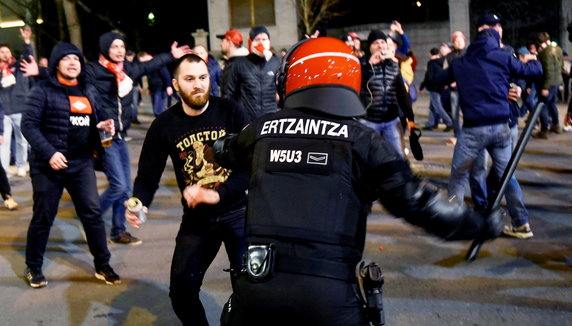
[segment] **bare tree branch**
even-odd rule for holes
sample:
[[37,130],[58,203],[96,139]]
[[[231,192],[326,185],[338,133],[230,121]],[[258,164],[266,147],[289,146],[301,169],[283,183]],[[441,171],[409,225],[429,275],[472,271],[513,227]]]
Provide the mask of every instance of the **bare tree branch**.
[[333,11],[333,9],[339,4],[341,0],[299,0],[295,3],[298,15],[304,27],[307,34],[311,34],[318,25],[324,20],[330,17],[343,15],[343,13]]

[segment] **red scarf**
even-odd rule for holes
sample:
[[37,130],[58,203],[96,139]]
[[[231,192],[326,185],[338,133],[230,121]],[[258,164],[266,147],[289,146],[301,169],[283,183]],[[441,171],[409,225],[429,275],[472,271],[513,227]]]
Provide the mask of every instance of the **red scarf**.
[[545,41],[544,43],[540,44],[540,48],[543,49],[544,49],[550,45],[551,43],[551,41],[549,40]]
[[106,68],[114,74],[116,78],[117,85],[119,86],[119,85],[126,77],[127,76],[123,70],[123,62],[118,63],[114,63],[108,60],[101,54],[100,54],[98,62],[104,67]]
[[2,72],[2,76],[1,77],[3,78],[13,74],[10,68],[16,63],[16,59],[12,57],[9,61],[5,62],[4,61],[0,61],[0,71]]

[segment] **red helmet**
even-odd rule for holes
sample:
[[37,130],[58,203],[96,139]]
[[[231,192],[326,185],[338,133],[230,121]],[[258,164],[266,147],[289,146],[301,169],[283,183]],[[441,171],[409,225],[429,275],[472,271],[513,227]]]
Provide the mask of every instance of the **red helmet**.
[[366,114],[358,96],[361,84],[361,69],[359,60],[345,43],[338,39],[327,37],[319,37],[319,38],[303,40],[292,47],[284,57],[278,76],[278,88],[285,96],[284,107],[304,107],[328,113],[332,115],[350,117]]

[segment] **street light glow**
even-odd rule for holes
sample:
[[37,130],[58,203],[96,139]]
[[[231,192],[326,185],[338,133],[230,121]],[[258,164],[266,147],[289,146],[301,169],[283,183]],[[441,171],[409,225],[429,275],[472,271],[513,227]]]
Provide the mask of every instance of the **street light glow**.
[[416,3],[417,7],[421,7],[422,5],[421,1],[417,1]]
[[154,20],[154,17],[155,19],[154,13],[151,12],[149,13],[147,18],[150,20]]

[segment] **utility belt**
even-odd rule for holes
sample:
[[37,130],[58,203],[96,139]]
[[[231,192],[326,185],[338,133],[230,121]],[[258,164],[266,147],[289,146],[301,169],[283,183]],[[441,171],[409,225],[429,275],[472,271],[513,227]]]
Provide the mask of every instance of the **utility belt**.
[[244,257],[242,273],[246,273],[252,282],[264,282],[270,279],[274,271],[288,273],[310,275],[329,278],[357,283],[356,285],[367,325],[380,326],[385,324],[382,298],[384,279],[381,268],[375,263],[362,261],[354,268],[347,264],[277,254],[274,244],[250,244]]
[[308,275],[330,278],[345,281],[355,281],[355,268],[349,264],[346,264],[302,257],[288,256],[277,253],[273,244],[252,244],[249,245],[243,261],[243,270],[252,281],[259,282],[265,281],[269,279],[273,272],[279,272]]

